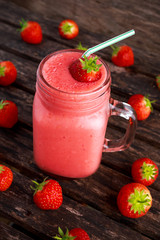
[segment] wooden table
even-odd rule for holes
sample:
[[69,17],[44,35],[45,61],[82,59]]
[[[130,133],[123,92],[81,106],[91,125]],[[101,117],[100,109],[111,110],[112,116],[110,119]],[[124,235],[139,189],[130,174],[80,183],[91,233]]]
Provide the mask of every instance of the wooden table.
[[[9,87],[0,87],[0,98],[13,101],[17,104],[19,112],[19,122],[11,129],[0,128],[0,163],[7,165],[13,170],[14,178],[12,185],[7,191],[0,193],[0,240],[21,239],[25,240],[38,239],[51,239],[57,232],[57,226],[72,228],[80,227],[87,231],[92,240],[121,239],[139,240],[160,239],[160,178],[149,188],[153,198],[153,205],[147,215],[138,219],[129,219],[121,215],[116,204],[117,195],[121,187],[126,184],[132,182],[131,173],[131,165],[137,158],[148,157],[155,161],[160,170],[160,93],[155,82],[155,78],[160,72],[160,47],[159,43],[160,29],[160,9],[159,0],[126,1],[118,0],[76,1],[72,0],[64,1],[44,1],[40,0],[34,1],[14,1],[23,5],[26,9],[7,1],[0,0],[0,61],[9,60],[14,63],[18,71],[17,81]],[[111,48],[106,48],[98,54],[109,64],[112,74],[112,97],[127,102],[129,97],[134,94],[140,93],[145,95],[149,94],[150,98],[158,100],[153,105],[154,111],[147,120],[138,123],[138,128],[134,142],[129,149],[123,152],[109,153],[103,153],[102,162],[97,172],[93,175],[85,179],[69,180],[57,179],[62,187],[64,200],[62,205],[57,211],[44,211],[37,208],[33,201],[32,195],[33,193],[30,187],[32,178],[41,182],[47,175],[37,168],[33,160],[32,139],[32,104],[35,91],[36,73],[37,66],[43,57],[54,51],[67,48],[75,48],[80,40],[84,46],[90,47],[133,28],[137,31],[135,36],[122,42],[132,47],[135,55],[135,65],[126,69],[114,66],[111,61]],[[39,45],[33,46],[22,41],[19,34],[16,30],[22,17],[25,19],[39,21],[43,31],[43,42]],[[80,30],[79,37],[69,41],[60,38],[57,28],[62,19],[71,18],[78,23]],[[114,138],[121,137],[126,126],[125,122],[112,116],[109,122],[107,135]]]

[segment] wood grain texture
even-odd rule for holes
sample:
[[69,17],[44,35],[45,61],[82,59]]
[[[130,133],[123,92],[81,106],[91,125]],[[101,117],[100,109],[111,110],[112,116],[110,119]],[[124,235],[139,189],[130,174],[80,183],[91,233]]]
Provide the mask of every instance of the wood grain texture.
[[[138,141],[134,148],[132,148],[122,153],[118,153],[104,154],[102,160],[103,164],[95,174],[88,178],[86,183],[86,179],[68,180],[64,180],[58,179],[63,189],[65,195],[84,205],[87,204],[96,209],[102,212],[107,216],[117,221],[122,223],[126,226],[129,226],[133,229],[142,233],[146,233],[150,237],[157,240],[159,236],[159,216],[160,208],[159,204],[160,198],[160,183],[158,178],[154,185],[150,188],[153,199],[153,206],[147,215],[143,218],[137,220],[127,219],[121,216],[118,211],[116,204],[116,198],[119,191],[122,186],[132,181],[131,175],[129,173],[131,169],[131,166],[136,157],[142,154],[143,142]],[[6,131],[6,130],[1,131],[2,142],[0,150],[1,154],[0,156],[3,161],[3,156],[8,157],[5,161],[19,169],[23,173],[24,173],[30,177],[41,179],[47,176],[46,174],[38,169],[35,165],[32,154],[32,133],[28,130],[23,129],[20,125],[14,131],[14,129]],[[155,158],[154,160],[159,168],[159,152],[157,149],[157,162]],[[148,146],[150,150],[154,152],[154,158],[156,157],[154,146],[152,149]],[[10,136],[13,139],[12,146],[10,142]],[[146,148],[146,153],[149,151]],[[150,223],[147,229],[146,226]],[[145,154],[144,149],[143,154]]]
[[[27,124],[32,125],[32,111],[33,95],[35,91],[36,79],[36,72],[38,64],[30,60],[23,58],[19,56],[16,56],[12,53],[6,53],[6,55],[4,50],[0,50],[0,55],[2,60],[10,59],[14,63],[18,70],[18,75],[16,81],[12,86],[6,88],[1,86],[1,98],[7,99],[14,101],[18,105],[19,111],[19,119]],[[160,98],[159,89],[151,87],[153,83],[152,80],[146,87],[146,81],[147,77],[140,75],[141,79],[138,74],[132,80],[132,75],[128,74],[116,73],[116,74],[112,71],[113,78],[112,81],[112,92],[111,96],[116,99],[127,102],[129,98],[133,93],[137,93],[136,90],[142,88],[141,92],[145,95],[150,91],[152,94],[151,99],[156,99]],[[138,123],[137,133],[141,138],[146,139],[144,138],[150,139],[151,142],[155,143],[155,141],[160,142],[160,127],[159,122],[160,112],[156,110],[158,110],[160,100],[158,100],[154,106],[152,107],[156,109],[152,112],[150,117],[146,120]],[[112,117],[110,120],[111,124],[121,128],[126,128],[126,123],[120,118],[117,122],[117,118]],[[117,90],[122,88],[121,92]],[[149,133],[152,131],[152,134]]]
[[0,239],[3,240],[23,240],[21,239],[26,240],[33,240],[33,239],[18,231],[12,227],[8,225],[4,224],[0,222]]
[[[75,202],[72,200],[64,196],[63,203],[61,207],[57,211],[51,210],[45,211],[40,209],[34,204],[32,195],[32,191],[30,187],[32,180],[18,173],[14,173],[14,181],[12,185],[9,190],[1,194],[0,203],[0,208],[1,212],[7,216],[15,221],[23,227],[26,228],[42,239],[52,239],[52,236],[56,235],[58,226],[60,226],[64,229],[69,226],[71,228],[78,227],[80,226],[87,231],[91,238],[95,240],[106,239],[106,235],[110,239],[128,239],[128,233],[132,234],[130,239],[145,240],[150,239],[134,231],[127,227],[121,231],[122,225],[110,219],[102,213],[96,210],[85,205],[85,206]],[[23,181],[23,185],[21,184]]]
[[[65,0],[57,1],[48,0],[46,1],[39,0],[35,3],[32,1],[27,1],[26,6],[30,11],[30,12],[23,8],[16,8],[9,0],[7,4],[1,0],[2,2],[1,6],[2,12],[0,19],[10,22],[14,25],[18,26],[18,21],[22,18],[37,20],[41,25],[44,33],[48,37],[71,47],[75,46],[80,41],[89,47],[93,46],[114,36],[124,32],[132,28],[136,29],[136,36],[125,40],[122,44],[128,44],[133,48],[135,55],[135,61],[134,70],[149,74],[153,77],[159,74],[160,65],[159,60],[159,41],[158,41],[160,33],[160,18],[158,12],[160,8],[159,4],[154,0],[154,4],[149,0],[136,4],[134,0],[129,5],[127,1],[106,1],[102,0],[94,1],[90,0],[86,2],[80,0],[76,1],[70,1],[67,5]],[[71,41],[67,41],[60,38],[57,29],[60,22],[65,18],[71,18],[77,21],[80,28],[80,32],[79,36]],[[102,51],[108,59],[110,59],[111,53],[110,47]],[[5,11],[9,3],[9,7],[8,11]],[[24,4],[19,1],[20,6]],[[42,16],[42,7],[43,9],[43,19]],[[36,16],[33,11],[37,12]]]

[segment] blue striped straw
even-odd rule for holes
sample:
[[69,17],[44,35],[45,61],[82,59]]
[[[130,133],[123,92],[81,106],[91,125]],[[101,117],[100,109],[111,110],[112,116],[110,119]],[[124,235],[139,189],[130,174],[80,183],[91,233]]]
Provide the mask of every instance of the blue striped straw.
[[133,29],[129,31],[115,37],[111,39],[97,45],[93,47],[88,49],[88,50],[83,53],[82,57],[84,57],[84,55],[87,57],[92,54],[102,49],[118,42],[129,37],[130,37],[135,34],[135,29],[134,31]]

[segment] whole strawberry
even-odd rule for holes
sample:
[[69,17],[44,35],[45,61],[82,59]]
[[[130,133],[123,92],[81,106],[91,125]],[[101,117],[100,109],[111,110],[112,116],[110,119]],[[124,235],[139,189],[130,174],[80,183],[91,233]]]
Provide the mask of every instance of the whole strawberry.
[[79,228],[75,228],[69,231],[68,228],[65,234],[64,233],[60,227],[59,226],[58,230],[60,237],[59,236],[55,236],[54,239],[65,240],[90,240],[89,236],[88,235],[83,229]]
[[158,177],[158,173],[159,173],[157,165],[150,159],[148,158],[140,158],[135,161],[132,166],[132,176],[135,182],[138,182],[146,186],[148,186],[152,184],[156,179]]
[[67,20],[64,20],[60,23],[58,28],[60,36],[63,38],[68,39],[72,39],[76,37],[78,35],[79,31],[78,25],[75,22],[75,21],[69,19],[65,19]]
[[18,30],[20,30],[21,38],[26,42],[32,44],[37,44],[41,43],[42,39],[42,30],[40,25],[39,24],[39,23],[32,21],[25,21],[23,18],[20,22],[20,27],[22,28]]
[[0,165],[0,191],[6,191],[10,186],[13,180],[13,174],[10,168],[7,167],[3,165]]
[[45,180],[41,183],[40,184],[35,181],[31,181],[34,183],[35,183],[35,187],[30,187],[34,190],[35,190],[34,194],[33,199],[36,205],[41,209],[45,210],[54,209],[52,210],[58,209],[61,205],[63,200],[62,191],[61,187],[57,181],[51,179],[49,180],[43,179]]
[[140,94],[136,94],[132,96],[131,96],[128,101],[128,105],[129,103],[134,109],[136,112],[138,121],[139,120],[144,120],[148,118],[150,114],[153,109],[152,107],[152,103],[156,101],[154,100],[155,101],[151,101],[147,98],[149,97],[146,97]]
[[84,55],[84,59],[78,59],[74,62],[73,62],[69,68],[69,70],[73,78],[78,81],[83,82],[93,82],[99,80],[101,77],[101,73],[100,66],[101,68],[102,64],[97,64],[98,57],[97,56],[93,58],[92,57],[88,58],[85,56]]
[[15,103],[11,101],[5,100],[1,100],[0,103],[0,127],[8,128],[12,128],[16,123],[18,120],[18,109]]
[[16,68],[12,62],[8,61],[2,61],[4,62],[0,62],[0,85],[4,86],[8,86],[9,85],[15,81],[17,76],[17,72]]
[[152,198],[149,190],[143,185],[139,183],[131,183],[122,187],[118,195],[117,200],[117,204],[120,211],[122,215],[123,215],[130,218],[138,218],[143,216],[147,213],[150,208],[152,204]]
[[114,45],[115,46],[112,46],[113,51],[112,54],[112,58],[111,58],[113,63],[118,66],[122,67],[126,67],[130,66],[134,64],[134,55],[131,47],[125,45],[123,46],[118,47]]
[[158,88],[160,89],[160,76],[159,74],[156,78],[156,83]]

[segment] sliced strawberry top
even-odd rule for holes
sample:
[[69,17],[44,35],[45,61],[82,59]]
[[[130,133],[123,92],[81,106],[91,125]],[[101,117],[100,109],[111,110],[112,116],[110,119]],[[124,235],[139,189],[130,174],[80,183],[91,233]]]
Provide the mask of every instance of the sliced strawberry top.
[[101,77],[101,73],[100,66],[101,68],[102,64],[97,64],[98,57],[97,56],[93,58],[87,58],[85,55],[83,60],[81,58],[72,63],[72,64],[69,68],[70,74],[71,72],[72,77],[78,81],[83,82],[93,82],[99,80]]

